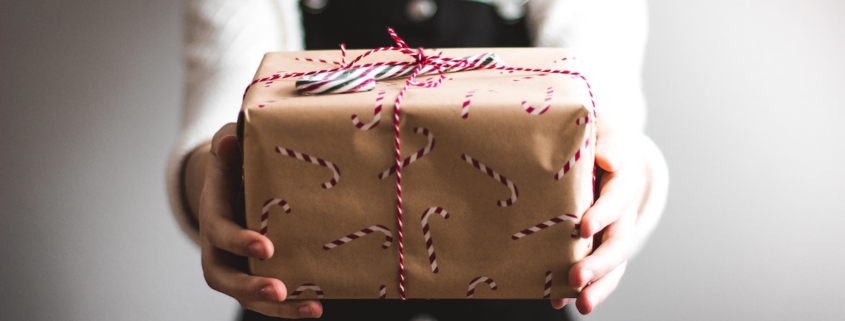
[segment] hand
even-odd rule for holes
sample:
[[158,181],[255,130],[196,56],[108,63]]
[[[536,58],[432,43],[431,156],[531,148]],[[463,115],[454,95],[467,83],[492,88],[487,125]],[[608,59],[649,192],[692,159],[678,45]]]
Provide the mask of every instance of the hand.
[[229,123],[221,128],[214,136],[209,148],[208,144],[193,153],[204,153],[207,158],[203,186],[199,200],[198,216],[203,273],[208,284],[211,288],[234,298],[245,308],[270,316],[289,318],[319,317],[322,313],[322,307],[319,301],[309,300],[286,301],[287,289],[279,279],[253,276],[246,273],[245,257],[251,257],[267,259],[273,255],[274,249],[272,242],[266,237],[255,231],[243,228],[234,221],[234,210],[241,180],[241,171],[242,163],[234,123]]
[[[634,138],[639,135],[621,129],[614,121],[602,116],[597,124],[596,163],[605,172],[600,183],[600,195],[596,202],[582,217],[580,232],[581,238],[591,238],[600,232],[601,242],[592,254],[577,263],[570,269],[569,276],[570,283],[576,286],[585,286],[576,301],[576,307],[581,314],[587,314],[591,312],[613,292],[625,271],[630,252],[634,244],[637,215],[639,206],[648,186],[648,169],[645,157],[638,149]],[[573,299],[552,299],[552,306],[559,310]]]

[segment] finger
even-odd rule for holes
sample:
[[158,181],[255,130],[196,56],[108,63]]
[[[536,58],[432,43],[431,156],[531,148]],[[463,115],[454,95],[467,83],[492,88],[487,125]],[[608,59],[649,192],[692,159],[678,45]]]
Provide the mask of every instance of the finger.
[[236,123],[228,123],[216,132],[211,142],[211,152],[226,164],[233,166],[241,164],[241,156],[236,131]]
[[639,180],[633,171],[637,169],[632,168],[631,170],[620,170],[616,172],[605,173],[599,197],[591,208],[582,216],[580,232],[582,238],[587,238],[591,237],[603,229],[611,223],[619,219],[625,209],[636,205],[637,195],[641,192],[637,186]]
[[566,299],[551,299],[551,304],[553,308],[559,310],[561,309],[572,301],[572,299],[568,298],[564,298]]
[[287,289],[280,280],[272,278],[252,276],[238,269],[238,261],[243,259],[232,254],[212,247],[210,244],[204,243],[201,256],[204,277],[209,287],[234,298],[241,302],[262,301],[277,302],[284,301],[287,296]]
[[206,241],[210,242],[213,246],[238,255],[262,258],[268,258],[272,256],[274,250],[272,242],[266,237],[255,231],[244,229],[233,220],[235,199],[237,192],[227,176],[226,169],[222,167],[220,160],[212,159],[206,173],[206,182],[202,192],[199,211],[200,233]]
[[199,215],[200,215],[200,233],[207,242],[212,246],[240,256],[266,259],[273,255],[274,249],[272,242],[266,237],[255,231],[244,228],[232,220],[233,215],[232,202],[220,199],[225,196],[216,195],[218,187],[207,186],[203,192]]
[[206,281],[211,288],[234,298],[244,307],[268,315],[288,318],[319,317],[322,313],[322,307],[318,301],[311,300],[307,301],[293,300],[284,302],[287,298],[287,290],[283,283],[277,279],[251,276],[233,267],[233,262],[239,259],[231,254],[212,247],[207,243],[203,248],[203,269]]
[[236,169],[234,173],[237,174],[240,169],[241,164],[242,164],[240,147],[236,136],[226,136],[220,139],[217,150],[217,157],[226,164]]
[[212,144],[212,153],[216,155],[216,152],[222,139],[225,137],[236,137],[237,135],[236,129],[237,127],[235,123],[227,123],[220,128],[214,135],[211,142]]
[[627,260],[630,254],[631,246],[635,230],[635,208],[630,208],[628,213],[612,224],[605,230],[603,242],[593,253],[577,263],[570,270],[569,275],[570,283],[578,287],[582,287],[603,277]]
[[240,225],[228,219],[223,218],[219,216],[207,215],[201,225],[201,233],[212,246],[243,257],[252,257],[264,259],[272,257],[274,251],[274,247],[271,241],[266,237],[255,231],[242,228]]
[[624,262],[602,278],[592,283],[583,290],[576,301],[576,307],[581,314],[585,315],[590,313],[610,295],[616,288],[626,270],[627,262]]
[[253,302],[243,305],[247,309],[261,313],[265,315],[292,319],[307,318],[317,318],[321,316],[323,312],[323,308],[319,301],[311,300],[293,300],[286,302]]
[[603,169],[609,172],[614,172],[622,166],[626,158],[628,144],[627,139],[628,135],[624,134],[620,128],[625,128],[613,118],[608,118],[608,114],[599,114],[599,120],[596,135],[596,163]]
[[622,167],[625,160],[625,153],[624,146],[618,139],[610,138],[601,139],[597,137],[596,153],[595,158],[596,164],[607,172],[614,172],[618,170]]

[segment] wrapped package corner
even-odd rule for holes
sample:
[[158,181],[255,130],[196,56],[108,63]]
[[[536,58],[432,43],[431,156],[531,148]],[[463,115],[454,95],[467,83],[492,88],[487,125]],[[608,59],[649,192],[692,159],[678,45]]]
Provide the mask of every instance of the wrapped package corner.
[[[408,298],[574,298],[581,290],[567,282],[569,268],[592,251],[592,241],[577,235],[578,221],[593,202],[595,123],[588,87],[581,77],[563,74],[479,70],[448,73],[439,88],[410,87],[401,105],[402,194],[406,291]],[[301,95],[294,89],[295,78],[256,83],[245,94],[239,123],[244,161],[244,209],[246,226],[271,238],[276,254],[267,260],[251,259],[249,265],[252,274],[278,278],[288,286],[289,298],[359,298],[364,299],[399,298],[397,195],[394,148],[393,104],[406,79],[380,80],[373,91],[343,94]],[[578,70],[566,50],[545,48],[442,49],[444,56],[456,57],[494,51],[508,66]],[[336,68],[319,60],[337,60],[339,51],[268,52],[256,73],[256,79],[279,72],[307,71]],[[412,61],[410,57],[393,51],[369,56],[360,63],[380,61]],[[416,81],[436,80],[437,75],[418,76]]]

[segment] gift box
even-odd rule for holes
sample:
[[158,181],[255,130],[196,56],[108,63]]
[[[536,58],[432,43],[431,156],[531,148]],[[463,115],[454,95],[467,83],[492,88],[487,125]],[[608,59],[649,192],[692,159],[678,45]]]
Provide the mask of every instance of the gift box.
[[[278,52],[266,54],[256,74],[256,80],[246,91],[239,120],[239,133],[243,154],[245,226],[268,236],[276,248],[272,259],[249,259],[250,273],[281,279],[288,287],[289,298],[419,298],[563,298],[576,296],[581,289],[568,283],[568,270],[592,251],[592,241],[578,236],[580,217],[593,204],[595,121],[590,90],[576,63],[566,50],[549,48],[489,48],[485,49],[447,49],[422,53],[444,57],[462,57],[495,53],[499,68],[456,71],[417,76],[402,96],[399,122],[401,149],[401,236],[399,231],[394,122],[394,105],[408,79],[404,77],[367,82],[372,90],[338,94],[303,94],[295,88],[298,77],[286,77],[295,73],[338,68],[339,51]],[[393,50],[365,56],[357,65],[391,62],[409,64],[421,57]],[[502,64],[533,70],[529,72],[506,68]],[[363,51],[349,51],[348,57],[359,55]]]

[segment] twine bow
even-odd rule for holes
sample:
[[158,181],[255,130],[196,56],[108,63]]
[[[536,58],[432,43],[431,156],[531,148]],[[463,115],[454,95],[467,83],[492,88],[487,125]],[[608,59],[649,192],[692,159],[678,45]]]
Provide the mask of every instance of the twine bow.
[[[369,91],[374,89],[376,81],[385,79],[407,77],[411,75],[419,67],[418,75],[437,73],[441,74],[436,83],[429,79],[424,84],[411,78],[409,85],[423,87],[435,87],[440,85],[445,78],[444,73],[477,69],[500,62],[494,53],[486,53],[478,55],[456,58],[441,57],[442,52],[438,52],[432,56],[426,56],[423,49],[419,48],[416,52],[407,47],[387,47],[371,50],[359,56],[349,64],[346,63],[346,46],[340,45],[343,59],[339,68],[319,72],[315,74],[302,77],[296,81],[296,89],[304,94],[318,94],[345,93]],[[375,52],[387,50],[400,51],[413,57],[415,61],[369,63],[356,66],[354,64],[364,57]],[[403,45],[405,42],[396,42]]]
[[[481,55],[458,58],[443,57],[441,52],[431,55],[426,55],[422,46],[414,51],[398,36],[392,28],[388,28],[388,33],[395,42],[396,46],[380,47],[367,51],[346,63],[346,45],[341,45],[342,62],[332,62],[340,67],[332,69],[303,72],[277,73],[270,76],[253,80],[247,88],[244,94],[254,85],[261,82],[269,84],[274,80],[301,77],[296,83],[296,89],[305,94],[348,93],[372,90],[377,80],[407,76],[405,83],[394,102],[394,123],[397,213],[399,260],[399,289],[401,299],[406,300],[404,251],[402,192],[402,167],[400,132],[401,102],[410,86],[431,88],[440,86],[445,78],[445,72],[485,69],[493,70],[534,72],[571,75],[584,80],[590,96],[594,117],[596,113],[592,90],[586,78],[579,72],[567,70],[509,67],[501,63],[493,53],[486,53]],[[414,61],[388,61],[355,65],[360,60],[375,53],[383,51],[398,51],[414,58]],[[436,81],[417,82],[416,77],[422,74],[431,74],[436,72],[440,75]]]

